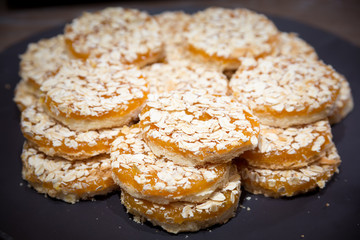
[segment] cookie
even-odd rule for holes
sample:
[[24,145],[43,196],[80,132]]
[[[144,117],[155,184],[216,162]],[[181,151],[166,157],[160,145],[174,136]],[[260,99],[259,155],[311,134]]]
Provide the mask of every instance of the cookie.
[[111,151],[113,178],[118,185],[129,194],[135,198],[142,199],[155,203],[166,204],[179,201],[196,202],[200,202],[206,199],[217,189],[223,187],[228,180],[231,164],[229,163],[225,164],[209,165],[201,167],[186,167],[177,165],[173,162],[163,157],[158,157],[153,154],[142,138],[141,133],[141,129],[136,125],[129,127],[124,127],[121,132],[121,135],[113,142]]
[[336,100],[339,94],[340,88],[340,80],[339,76],[331,66],[327,65],[322,62],[308,59],[284,56],[280,57],[267,57],[256,61],[252,59],[243,62],[243,64],[232,77],[229,86],[235,98],[244,104],[248,106],[259,119],[262,124],[272,126],[285,128],[295,125],[309,124],[326,118],[332,114]]
[[65,44],[64,35],[58,35],[48,39],[43,39],[38,42],[29,44],[27,49],[25,53],[20,56],[20,75],[23,81],[27,83],[29,87],[29,91],[33,93],[34,95],[39,96],[41,92],[39,90],[43,82],[49,78],[55,76],[56,74],[64,63],[69,61],[71,58],[67,51]]
[[103,128],[120,127],[132,121],[137,118],[140,111],[146,100],[149,89],[147,81],[139,70],[132,68],[127,69],[120,66],[115,66],[104,63],[97,62],[96,66],[92,66],[92,62],[71,61],[60,69],[57,75],[43,83],[41,89],[44,93],[42,99],[44,102],[44,108],[48,114],[73,130],[80,131],[94,130]]
[[150,221],[153,225],[157,225],[169,232],[176,234],[180,232],[192,232],[207,228],[216,224],[225,224],[230,218],[234,216],[237,208],[240,194],[240,176],[235,172],[231,177],[230,181],[222,188],[213,193],[208,199],[200,203],[177,202],[168,204],[156,204],[148,201],[135,198],[124,191],[121,192],[121,200],[129,213],[135,215],[134,220],[139,222]]
[[98,58],[106,54],[110,62],[142,66],[154,62],[163,57],[163,43],[161,39],[160,30],[157,22],[148,13],[133,9],[127,9],[119,7],[113,7],[92,13],[86,12],[81,16],[75,19],[65,27],[64,33],[66,44],[68,48],[74,57],[85,60],[89,58]]
[[220,96],[207,94],[205,90],[191,90],[193,91],[175,92],[159,95],[150,95],[149,99],[140,115],[140,126],[143,132],[144,140],[155,155],[159,156],[163,156],[179,165],[195,166],[210,163],[225,163],[247,150],[255,148],[258,144],[259,126],[258,120],[254,117],[247,107],[239,103],[229,96]]
[[36,94],[34,94],[34,92],[31,86],[29,86],[29,83],[24,80],[21,80],[16,86],[14,94],[14,99],[13,99],[17,106],[20,111],[22,111],[29,107],[37,103],[38,98]]
[[246,190],[254,194],[262,194],[268,197],[272,197],[276,198],[283,197],[289,197],[308,192],[318,188],[322,189],[335,173],[338,173],[338,167],[341,161],[334,144],[326,153],[326,155],[310,165],[302,168],[289,170],[275,170],[255,168],[248,165],[245,160],[239,161],[237,162],[243,185]]
[[22,172],[23,179],[27,181],[34,189],[40,193],[43,193],[51,197],[59,199],[69,203],[75,203],[81,199],[90,199],[97,195],[103,195],[111,192],[117,188],[117,186],[112,179],[111,172],[110,158],[106,155],[99,156],[86,161],[80,161],[70,162],[61,158],[55,158],[49,157],[25,143],[21,157],[23,165]]
[[312,46],[302,39],[295,33],[293,33],[281,32],[278,37],[278,42],[274,48],[273,53],[272,51],[271,56],[290,56],[306,58],[317,60],[319,59],[315,50]]
[[226,95],[228,92],[228,81],[225,75],[215,70],[208,69],[200,65],[192,64],[192,65],[181,62],[172,61],[174,62],[168,64],[164,63],[160,63],[154,64],[144,69],[145,72],[150,84],[150,93],[155,94],[166,93],[175,90],[183,90],[202,89],[211,94]]
[[338,123],[348,115],[352,110],[354,106],[354,104],[350,86],[348,81],[347,81],[345,77],[339,74],[341,81],[341,85],[340,92],[338,98],[335,103],[335,108],[331,115],[329,116],[329,120],[331,124],[335,124]]
[[255,167],[276,170],[284,170],[305,167],[317,160],[332,146],[332,137],[331,128],[328,120],[322,120],[315,123],[297,127],[281,128],[260,125],[260,132],[259,143],[256,149],[247,151],[240,157],[246,159],[249,165]]
[[94,130],[81,132],[72,130],[55,120],[43,111],[44,110],[41,104],[37,103],[27,108],[22,112],[21,119],[21,129],[24,136],[31,144],[37,146],[35,147],[46,154],[46,155],[54,157],[61,157],[71,161],[83,159],[87,159],[94,156],[106,153],[110,153],[110,143],[120,134],[121,128]]
[[250,57],[259,58],[268,55],[272,52],[277,40],[279,32],[274,24],[265,16],[246,9],[228,9],[212,7],[195,13],[187,27],[185,34],[187,41],[188,47],[194,58],[201,58],[205,60],[215,62],[224,70],[235,69],[240,66],[242,57]]

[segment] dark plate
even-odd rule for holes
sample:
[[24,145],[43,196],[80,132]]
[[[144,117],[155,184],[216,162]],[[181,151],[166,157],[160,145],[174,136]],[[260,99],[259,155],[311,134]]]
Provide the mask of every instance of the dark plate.
[[194,233],[169,234],[162,230],[149,224],[140,225],[132,221],[120,202],[118,192],[94,201],[83,201],[74,205],[48,198],[27,187],[27,183],[22,180],[20,155],[24,139],[19,128],[19,112],[12,101],[14,88],[19,79],[18,75],[19,55],[25,51],[28,43],[37,41],[42,38],[48,38],[62,32],[63,25],[32,37],[9,48],[0,54],[0,137],[0,152],[4,154],[0,159],[0,239],[134,239],[216,239],[354,239],[360,239],[360,162],[357,155],[359,150],[360,124],[359,98],[360,94],[360,49],[330,34],[290,20],[279,18],[272,18],[280,30],[296,32],[307,41],[313,45],[322,59],[347,77],[351,85],[354,97],[355,109],[346,119],[333,127],[334,140],[343,161],[339,173],[327,185],[325,189],[293,198],[279,199],[272,199],[243,192],[240,203],[246,208],[239,208],[237,215],[226,224]]

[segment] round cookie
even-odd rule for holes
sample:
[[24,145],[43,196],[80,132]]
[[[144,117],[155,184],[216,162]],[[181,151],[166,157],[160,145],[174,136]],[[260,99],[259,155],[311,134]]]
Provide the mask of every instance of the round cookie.
[[297,58],[289,56],[284,56],[280,57],[267,57],[256,61],[252,59],[247,59],[232,77],[229,86],[235,98],[248,106],[259,119],[262,124],[284,128],[295,125],[299,125],[311,123],[328,117],[333,111],[335,102],[339,94],[340,88],[340,80],[339,76],[331,66],[327,65],[322,62],[309,59]]
[[16,86],[14,95],[14,99],[13,99],[17,106],[20,111],[22,111],[29,107],[33,105],[38,101],[38,97],[35,95],[33,90],[29,83],[24,80],[21,80]]
[[229,162],[233,158],[245,151],[254,148],[258,144],[259,125],[258,121],[247,108],[229,96],[220,96],[207,94],[205,90],[194,90],[190,91],[165,93],[161,95],[150,95],[149,99],[140,116],[140,126],[143,131],[144,140],[155,155],[160,156],[164,156],[179,165],[186,165],[190,166],[201,165],[208,163],[222,163]]
[[168,64],[162,63],[154,64],[144,69],[150,84],[150,92],[153,94],[157,94],[169,92],[174,90],[201,89],[205,90],[211,94],[226,95],[228,91],[228,81],[225,75],[217,71],[205,68],[199,65],[190,64],[186,64],[182,62],[176,62],[174,61]]
[[265,16],[246,9],[228,9],[214,7],[195,13],[187,27],[185,34],[189,49],[193,57],[215,62],[224,69],[235,69],[240,66],[242,57],[251,57],[258,58],[268,55],[272,52],[279,33],[275,25]]
[[86,159],[104,153],[110,153],[110,143],[119,135],[121,128],[106,129],[81,132],[72,130],[55,120],[45,113],[41,104],[39,103],[35,104],[23,110],[21,117],[21,129],[24,136],[29,142],[37,147],[41,151],[50,156],[62,157],[68,160],[75,160]]
[[82,161],[70,162],[61,158],[53,158],[47,156],[25,143],[21,157],[23,165],[22,174],[23,178],[37,191],[48,195],[51,197],[59,199],[69,203],[75,203],[81,199],[88,199],[96,195],[103,195],[113,191],[118,187],[111,178],[111,169],[110,158],[106,155],[95,157],[86,161]]
[[352,110],[354,106],[354,104],[350,86],[348,81],[347,81],[345,77],[339,74],[341,81],[341,85],[340,92],[338,98],[335,103],[335,108],[332,114],[329,116],[329,120],[331,124],[335,124],[338,123],[349,114]]
[[81,59],[96,58],[104,55],[108,55],[112,62],[142,66],[154,62],[163,57],[163,44],[161,40],[160,30],[157,22],[148,14],[135,9],[127,9],[118,7],[116,8],[107,8],[98,12],[90,13],[86,12],[81,16],[75,19],[69,24],[65,28],[64,34],[67,46],[73,56]]
[[230,163],[225,164],[209,165],[202,167],[187,167],[176,165],[171,161],[162,157],[155,156],[148,147],[142,138],[141,134],[141,130],[136,124],[129,128],[125,127],[122,129],[121,134],[112,144],[111,152],[113,178],[119,186],[133,197],[146,200],[154,203],[167,204],[170,202],[184,201],[191,202],[200,202],[206,199],[217,189],[222,187],[228,182],[229,174],[231,167]]
[[95,67],[92,66],[92,62],[71,61],[62,67],[57,75],[44,82],[41,88],[44,93],[43,99],[46,112],[54,118],[73,130],[82,131],[123,126],[128,123],[137,118],[139,113],[147,98],[148,90],[148,84],[141,71],[134,68],[125,69],[123,66],[115,66],[105,63],[97,62]]
[[256,149],[247,151],[240,156],[245,159],[246,159],[249,165],[255,167],[276,170],[285,170],[304,167],[318,160],[322,155],[323,157],[325,153],[332,144],[332,137],[331,128],[328,120],[322,120],[315,123],[297,127],[291,127],[284,129],[270,126],[260,125],[260,132],[259,143]]
[[271,55],[274,56],[292,56],[297,57],[308,58],[316,60],[318,60],[318,57],[316,52],[314,48],[302,39],[295,33],[293,33],[281,32],[278,37],[278,43],[275,47]]
[[244,159],[237,162],[243,185],[246,190],[254,194],[262,194],[268,197],[272,197],[276,198],[283,197],[289,197],[310,191],[318,187],[322,189],[335,173],[338,173],[338,166],[340,165],[341,161],[334,144],[326,153],[325,157],[321,157],[318,161],[306,167],[290,170],[275,170],[255,168],[248,165]]
[[237,173],[233,173],[229,182],[225,186],[225,187],[216,191],[207,199],[200,203],[177,202],[168,204],[156,204],[145,200],[141,200],[133,197],[124,191],[121,192],[121,200],[128,212],[135,215],[134,220],[140,222],[147,220],[151,222],[153,225],[157,225],[169,232],[176,234],[180,232],[192,232],[207,228],[216,224],[225,224],[230,218],[234,216],[237,208],[240,194],[240,178]]
[[29,91],[38,96],[41,94],[39,90],[43,82],[49,78],[55,76],[56,74],[64,63],[70,60],[70,57],[67,51],[65,44],[64,35],[59,35],[54,37],[47,39],[40,40],[39,42],[29,44],[27,49],[25,53],[20,56],[21,60],[20,65],[20,75],[23,80],[28,83],[29,87]]

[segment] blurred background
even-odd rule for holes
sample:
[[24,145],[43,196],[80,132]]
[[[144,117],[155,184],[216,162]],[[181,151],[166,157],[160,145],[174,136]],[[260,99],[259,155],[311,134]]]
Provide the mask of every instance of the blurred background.
[[84,11],[95,11],[106,7],[113,6],[131,7],[146,10],[153,14],[166,10],[183,10],[189,12],[211,6],[219,6],[231,8],[240,7],[246,8],[272,16],[283,17],[297,21],[332,33],[344,39],[360,48],[360,0],[241,0],[237,1],[233,0],[208,0],[176,1],[172,0],[164,1],[152,1],[148,0],[136,1],[125,0],[121,1],[115,1],[109,0],[105,2],[97,0],[33,0],[29,1],[19,0],[0,0],[0,51],[32,35],[57,26],[63,25],[79,15]]

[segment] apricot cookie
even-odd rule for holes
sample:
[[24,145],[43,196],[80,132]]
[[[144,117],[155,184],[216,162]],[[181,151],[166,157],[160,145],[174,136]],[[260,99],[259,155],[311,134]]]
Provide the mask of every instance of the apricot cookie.
[[134,9],[127,9],[118,7],[116,8],[107,8],[98,12],[90,13],[86,12],[80,17],[75,19],[69,24],[65,28],[64,34],[67,46],[72,55],[80,59],[97,58],[103,55],[108,55],[113,62],[142,66],[156,61],[163,56],[163,44],[161,40],[160,29],[155,19],[145,12]]
[[41,90],[45,93],[43,97],[45,111],[54,118],[73,130],[82,131],[92,130],[115,127],[120,127],[130,122],[137,117],[147,98],[148,90],[148,84],[142,73],[138,70],[134,68],[127,69],[121,66],[111,66],[106,63],[99,63],[94,67],[88,62],[84,63],[79,61],[71,61],[62,67],[57,75],[43,83]]
[[224,69],[235,69],[240,66],[242,57],[252,57],[257,58],[265,56],[272,52],[279,33],[275,25],[265,16],[246,9],[228,9],[213,7],[199,12],[195,13],[187,27],[185,34],[189,49],[193,56],[202,58],[206,61],[210,60],[217,63]]
[[21,80],[16,86],[14,95],[14,99],[13,99],[17,106],[20,111],[22,111],[36,103],[38,99],[38,97],[34,92],[32,88],[29,84],[29,83],[24,80]]
[[310,164],[319,159],[319,157],[324,156],[329,147],[333,145],[332,140],[331,128],[328,120],[322,120],[315,123],[298,127],[290,127],[285,129],[260,125],[260,135],[258,147],[252,150],[247,151],[240,156],[245,159],[246,159],[249,164],[254,167],[269,169],[284,169],[291,169],[305,167]]
[[25,138],[32,144],[36,146],[39,150],[50,156],[62,157],[68,160],[75,160],[86,159],[104,153],[110,153],[110,143],[119,135],[121,128],[106,129],[81,132],[72,130],[55,120],[45,113],[41,104],[37,103],[29,107],[22,112],[21,119],[21,129]]
[[131,127],[123,127],[121,134],[113,143],[111,156],[112,160],[113,179],[121,188],[134,197],[156,203],[165,204],[178,201],[199,202],[209,197],[217,188],[222,187],[228,180],[231,164],[229,163],[223,164],[209,165],[202,167],[187,167],[176,165],[171,161],[163,157],[158,157],[153,154],[144,141],[141,136],[141,130],[136,124]]
[[271,55],[274,56],[290,56],[308,58],[316,60],[318,60],[318,58],[317,54],[315,50],[312,46],[302,39],[295,33],[280,32],[279,36],[278,43],[275,47],[274,50]]
[[21,60],[20,65],[20,75],[23,80],[28,83],[29,89],[33,94],[39,96],[40,92],[39,90],[43,82],[49,78],[55,76],[56,74],[64,63],[70,60],[70,57],[66,49],[64,37],[63,35],[58,35],[58,36],[47,39],[40,40],[39,42],[29,44],[27,49],[25,53],[20,56]]
[[103,195],[113,191],[117,188],[111,176],[111,169],[110,158],[105,155],[95,157],[90,160],[70,162],[61,158],[53,158],[47,156],[25,143],[21,157],[23,162],[22,177],[37,191],[48,195],[51,197],[59,199],[69,203],[74,203],[82,199],[88,199],[93,197],[96,195]]
[[190,91],[175,91],[160,95],[150,95],[149,99],[140,116],[140,126],[142,129],[145,141],[154,154],[158,156],[164,156],[177,164],[182,165],[194,166],[209,163],[225,163],[247,150],[255,148],[258,144],[259,126],[258,120],[252,114],[247,107],[239,103],[231,97],[214,95],[207,94],[206,90],[194,90]]
[[331,124],[339,123],[342,119],[346,117],[352,110],[354,106],[354,104],[350,86],[348,81],[347,81],[345,77],[339,74],[339,75],[341,79],[341,85],[340,92],[338,98],[335,103],[335,108],[333,112],[329,117],[329,120]]
[[158,204],[147,201],[146,200],[138,199],[123,191],[121,194],[121,200],[129,213],[135,215],[134,220],[140,222],[147,220],[151,222],[154,225],[158,225],[167,231],[173,233],[186,232],[192,232],[212,226],[216,224],[225,224],[230,218],[234,216],[237,208],[240,194],[240,176],[236,173],[232,173],[230,180],[224,187],[219,189],[215,192],[207,199],[200,203],[178,202],[167,204]]
[[312,164],[308,166],[297,169],[287,170],[275,170],[255,168],[248,165],[245,160],[239,161],[237,162],[242,179],[242,183],[245,189],[246,190],[254,194],[262,194],[268,197],[272,197],[276,198],[285,196],[290,197],[313,190],[318,187],[322,189],[335,173],[338,173],[338,166],[340,165],[341,161],[336,149],[335,144],[329,149],[327,150],[326,155],[322,157]]
[[286,56],[280,57],[267,57],[256,61],[248,58],[232,77],[230,83],[230,88],[235,98],[248,106],[259,119],[262,124],[285,128],[290,126],[306,124],[327,118],[333,111],[340,89],[340,77],[332,67],[323,63],[315,60]]
[[173,61],[173,62],[168,64],[162,63],[153,64],[149,67],[144,69],[147,77],[148,77],[150,85],[150,92],[154,94],[157,93],[164,93],[169,92],[174,90],[199,89],[203,89],[212,94],[226,95],[228,91],[228,81],[225,75],[215,70],[205,68],[200,65],[188,64]]

